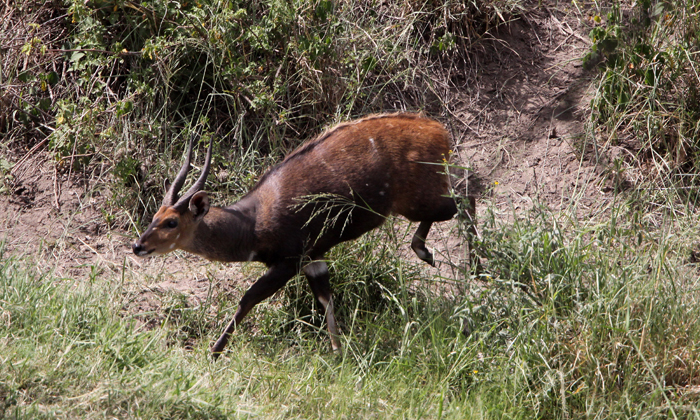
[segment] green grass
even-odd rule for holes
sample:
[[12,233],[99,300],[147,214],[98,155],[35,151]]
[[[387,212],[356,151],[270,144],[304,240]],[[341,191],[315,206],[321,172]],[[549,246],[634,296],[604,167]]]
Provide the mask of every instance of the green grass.
[[[0,341],[3,347],[0,369],[0,403],[6,418],[252,418],[647,418],[699,418],[700,355],[700,313],[697,266],[688,260],[694,245],[690,234],[699,227],[691,218],[673,218],[655,228],[639,220],[623,201],[609,220],[586,226],[538,208],[508,224],[488,218],[481,233],[487,256],[482,281],[432,278],[398,257],[381,256],[387,233],[366,237],[337,251],[332,269],[337,292],[345,296],[338,312],[344,329],[342,353],[330,353],[324,327],[303,305],[313,305],[301,279],[273,302],[260,305],[252,315],[252,329],[237,331],[224,357],[212,363],[207,350],[229,315],[226,310],[211,314],[202,308],[190,308],[148,330],[122,309],[127,295],[121,279],[98,278],[81,282],[36,272],[22,260],[4,259],[0,268]],[[200,331],[184,340],[173,339],[186,331]]]
[[[597,64],[600,70],[594,97],[591,103],[593,124],[597,130],[598,143],[605,149],[611,146],[625,145],[632,153],[617,158],[612,171],[615,178],[637,179],[636,183],[654,189],[674,189],[673,194],[665,193],[657,195],[654,201],[665,201],[670,204],[676,201],[697,202],[698,149],[700,106],[698,86],[700,82],[700,5],[693,1],[678,1],[658,2],[643,0],[632,4],[616,1],[597,4],[590,34],[593,45],[584,60],[584,65]],[[621,175],[628,170],[631,176]]]

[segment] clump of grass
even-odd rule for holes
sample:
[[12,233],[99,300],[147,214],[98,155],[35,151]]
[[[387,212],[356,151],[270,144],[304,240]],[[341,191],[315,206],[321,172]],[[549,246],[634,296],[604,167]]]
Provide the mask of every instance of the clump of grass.
[[[328,412],[363,417],[380,413],[415,416],[433,411],[443,403],[445,412],[454,411],[445,402],[449,392],[445,379],[461,387],[461,373],[473,360],[467,354],[470,348],[454,348],[458,343],[443,342],[438,338],[446,322],[433,320],[431,314],[444,314],[444,308],[436,304],[432,310],[418,303],[422,319],[397,330],[402,351],[390,350],[380,338],[390,321],[377,309],[375,323],[364,326],[370,331],[346,346],[346,353],[338,356],[319,351],[312,342],[298,341],[299,345],[290,347],[295,331],[279,332],[281,340],[268,337],[247,341],[245,332],[237,334],[224,358],[214,364],[208,356],[209,338],[194,338],[187,344],[171,341],[170,331],[180,331],[188,319],[198,324],[194,318],[181,317],[177,323],[166,322],[150,330],[135,328],[135,324],[119,315],[120,290],[118,285],[102,283],[97,279],[90,285],[39,275],[11,258],[0,266],[0,298],[3,322],[0,326],[0,340],[5,347],[2,357],[0,399],[5,417],[100,418],[107,416],[143,418],[229,418],[233,416],[256,415],[268,418],[315,417]],[[438,354],[457,350],[445,360],[435,359],[428,344],[432,339],[439,345]],[[400,298],[396,304],[406,305]],[[417,363],[427,357],[431,361]]]
[[521,391],[507,394],[517,404],[544,418],[572,418],[604,412],[608,416],[655,416],[658,410],[671,418],[688,415],[686,403],[698,400],[693,390],[699,381],[696,338],[700,330],[678,320],[698,317],[695,267],[683,262],[685,253],[674,251],[691,245],[683,235],[676,235],[677,219],[660,229],[650,230],[632,216],[636,210],[623,203],[608,221],[592,225],[557,219],[538,207],[528,216],[521,215],[510,225],[503,226],[489,217],[483,229],[483,248],[489,258],[483,278],[486,283],[460,313],[479,339],[490,343],[491,348],[486,353],[503,376],[501,387],[517,386]]
[[[642,177],[629,177],[651,180],[655,185],[665,188],[673,186],[693,187],[698,183],[694,174],[698,172],[698,146],[697,139],[700,135],[700,126],[696,123],[700,117],[700,98],[698,91],[700,62],[696,53],[700,45],[697,34],[700,23],[700,11],[696,3],[681,1],[662,2],[640,1],[630,6],[614,0],[606,10],[594,16],[591,37],[594,43],[583,63],[591,65],[600,62],[601,73],[595,98],[592,103],[594,121],[601,129],[602,142],[607,146],[623,145],[635,151],[632,157]],[[680,199],[696,201],[695,188],[680,188],[675,190]],[[629,162],[629,156],[625,155],[620,161]]]
[[10,147],[25,146],[29,149],[31,145],[16,144],[25,142],[27,138],[34,139],[43,139],[53,131],[53,97],[65,94],[66,85],[60,84],[60,70],[53,65],[55,58],[61,54],[54,51],[60,49],[62,40],[63,18],[61,8],[51,2],[25,1],[7,5],[3,12],[3,21],[0,27],[0,47],[3,51],[0,68],[0,84],[2,91],[0,102],[0,133]]

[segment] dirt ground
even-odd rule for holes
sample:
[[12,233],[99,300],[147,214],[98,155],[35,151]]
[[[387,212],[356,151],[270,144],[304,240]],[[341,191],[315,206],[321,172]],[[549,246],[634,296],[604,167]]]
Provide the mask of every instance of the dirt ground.
[[[591,95],[589,88],[592,76],[582,68],[581,59],[590,48],[588,18],[551,4],[520,18],[486,36],[466,69],[448,69],[436,75],[437,86],[444,86],[445,115],[439,117],[453,132],[457,161],[473,170],[478,188],[478,208],[489,206],[504,218],[538,203],[560,211],[574,203],[579,217],[593,217],[607,203],[609,190],[604,175],[604,156],[597,156],[585,133]],[[132,295],[130,312],[157,311],[173,293],[183,294],[195,306],[222,292],[232,292],[237,297],[264,269],[256,264],[220,264],[182,253],[142,260],[135,257],[130,250],[135,232],[108,229],[101,209],[108,193],[110,178],[103,168],[96,168],[90,179],[56,173],[48,156],[40,151],[30,151],[23,162],[15,166],[16,182],[12,193],[0,195],[0,240],[5,241],[5,256],[23,256],[34,259],[41,272],[52,270],[57,277],[84,279],[97,275],[108,275],[125,280]],[[428,243],[440,253],[453,252],[458,245],[448,226],[432,232]],[[417,258],[404,247],[406,258]],[[14,163],[26,156],[9,156]],[[438,264],[436,271],[450,269]]]

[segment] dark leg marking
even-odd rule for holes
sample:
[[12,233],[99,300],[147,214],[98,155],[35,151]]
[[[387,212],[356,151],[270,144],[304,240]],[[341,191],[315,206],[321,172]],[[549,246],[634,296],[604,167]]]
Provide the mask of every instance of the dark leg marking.
[[243,319],[250,311],[253,307],[263,300],[271,296],[280,289],[298,272],[297,263],[285,262],[273,266],[249,288],[242,298],[232,320],[228,325],[220,337],[212,348],[212,354],[215,360],[220,355],[227,344],[230,336]]
[[425,239],[426,239],[433,222],[428,221],[424,221],[419,224],[419,226],[414,235],[411,243],[411,247],[419,258],[426,262],[432,266],[435,266],[434,259],[432,255],[425,245]]

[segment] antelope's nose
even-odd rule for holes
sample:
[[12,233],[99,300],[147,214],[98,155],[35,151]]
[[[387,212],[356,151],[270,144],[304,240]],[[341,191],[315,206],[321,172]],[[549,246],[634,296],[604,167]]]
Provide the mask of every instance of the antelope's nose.
[[136,242],[132,244],[132,250],[135,255],[142,255],[142,254],[144,251],[144,249],[142,245],[141,245],[137,242]]

